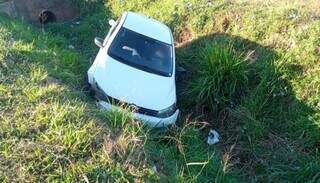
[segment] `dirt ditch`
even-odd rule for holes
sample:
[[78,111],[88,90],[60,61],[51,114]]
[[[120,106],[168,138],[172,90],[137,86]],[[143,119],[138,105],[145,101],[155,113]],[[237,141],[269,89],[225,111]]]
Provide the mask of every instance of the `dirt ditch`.
[[69,21],[77,18],[79,14],[79,10],[73,6],[71,2],[67,0],[13,0],[0,3],[0,13],[5,14],[12,18],[20,18],[34,24],[40,25],[58,21]]

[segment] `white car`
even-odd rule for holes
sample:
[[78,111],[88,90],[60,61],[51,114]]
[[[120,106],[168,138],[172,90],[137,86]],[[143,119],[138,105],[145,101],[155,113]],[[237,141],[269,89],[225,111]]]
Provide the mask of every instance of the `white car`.
[[179,112],[176,105],[176,84],[175,80],[176,74],[175,52],[173,36],[171,30],[165,25],[157,21],[146,16],[131,12],[125,12],[116,22],[112,20],[109,21],[111,28],[105,39],[95,38],[95,44],[101,48],[92,66],[88,71],[88,81],[100,106],[108,110],[119,108],[119,103],[134,107],[133,117],[142,121],[151,127],[165,127],[176,122]]

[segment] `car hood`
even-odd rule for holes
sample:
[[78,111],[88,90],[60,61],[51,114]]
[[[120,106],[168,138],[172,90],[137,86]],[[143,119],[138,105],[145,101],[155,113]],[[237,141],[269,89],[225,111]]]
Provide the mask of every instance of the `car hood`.
[[172,77],[167,77],[154,74],[143,71],[122,63],[116,60],[109,56],[107,56],[97,64],[96,69],[94,75],[95,80],[101,89],[108,95],[113,98],[141,107],[154,110],[162,110],[170,106],[176,102],[176,93],[175,80],[174,76]]

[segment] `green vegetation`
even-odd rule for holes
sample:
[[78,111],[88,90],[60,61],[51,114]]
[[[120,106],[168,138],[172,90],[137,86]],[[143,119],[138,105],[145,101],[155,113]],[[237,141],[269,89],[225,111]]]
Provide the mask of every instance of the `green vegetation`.
[[196,63],[200,66],[198,69],[197,77],[195,77],[193,82],[190,84],[190,88],[187,88],[187,92],[190,93],[190,98],[194,98],[194,105],[205,105],[210,107],[213,109],[218,106],[214,105],[217,104],[224,106],[228,103],[231,103],[233,98],[234,99],[241,96],[239,94],[245,91],[245,86],[248,85],[248,77],[245,60],[244,56],[240,54],[235,53],[232,45],[225,45],[220,42],[218,43],[211,43],[207,46],[203,48],[199,57],[199,63]]
[[[320,156],[319,152],[320,126],[320,3],[314,0],[293,2],[288,0],[254,1],[161,0],[121,1],[116,0],[100,1],[83,0],[74,2],[82,11],[79,23],[58,23],[49,25],[42,29],[17,20],[13,21],[0,16],[0,181],[9,182],[35,182],[52,181],[75,182],[233,182],[320,182]],[[182,110],[179,127],[173,127],[166,132],[147,129],[131,118],[129,113],[122,111],[105,112],[98,109],[84,88],[84,76],[97,51],[92,41],[95,36],[104,36],[107,31],[107,20],[112,17],[117,17],[125,10],[131,10],[143,13],[164,22],[172,28],[177,42],[177,62],[188,70],[187,76],[178,86],[179,106]],[[206,146],[206,136],[209,128],[215,128],[222,136],[221,143],[213,147]]]

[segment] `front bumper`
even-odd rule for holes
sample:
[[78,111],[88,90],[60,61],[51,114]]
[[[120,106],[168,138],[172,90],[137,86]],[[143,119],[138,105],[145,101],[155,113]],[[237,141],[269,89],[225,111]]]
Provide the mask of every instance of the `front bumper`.
[[[172,115],[166,118],[160,118],[142,114],[137,113],[133,113],[133,118],[140,120],[146,124],[148,126],[152,128],[157,128],[166,127],[172,124],[176,124],[175,123],[177,120],[179,114],[179,110],[177,109],[175,113]],[[112,105],[104,101],[100,100],[97,101],[98,106],[104,109],[109,110],[116,109],[120,109],[119,107]]]

